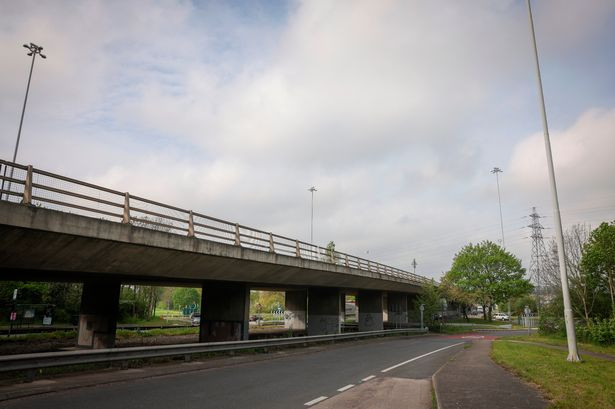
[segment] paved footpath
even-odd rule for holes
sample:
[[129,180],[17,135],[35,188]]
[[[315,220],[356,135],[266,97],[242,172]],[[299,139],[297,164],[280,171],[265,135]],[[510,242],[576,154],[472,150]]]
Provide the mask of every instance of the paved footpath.
[[548,401],[542,398],[538,390],[524,382],[493,362],[489,356],[492,341],[487,339],[474,340],[471,347],[463,350],[437,372],[433,377],[435,390],[437,396],[439,409],[545,409],[548,405]]

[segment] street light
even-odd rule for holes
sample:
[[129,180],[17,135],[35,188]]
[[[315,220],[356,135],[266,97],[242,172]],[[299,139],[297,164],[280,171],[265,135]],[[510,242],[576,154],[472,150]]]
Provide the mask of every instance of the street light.
[[308,189],[311,193],[311,221],[310,240],[310,244],[313,244],[313,228],[314,208],[314,192],[318,190],[313,186]]
[[[23,106],[21,116],[15,148],[12,162],[14,163],[16,160],[20,139],[20,138],[27,100],[30,86],[34,63],[36,55],[40,55],[44,60],[46,56],[40,52],[44,49],[44,48],[33,43],[28,44],[23,44],[23,47],[27,48],[30,52],[26,54],[32,57],[31,65],[29,75],[25,97]],[[2,184],[0,188],[0,200],[4,189],[4,180],[6,176],[6,166],[5,166]],[[10,178],[14,177],[13,176],[14,167],[11,167]],[[11,189],[11,182],[9,181],[7,192]],[[9,198],[8,193],[7,194],[7,201]]]
[[413,268],[413,273],[416,274],[416,268],[418,264],[417,265],[416,259],[413,259],[412,264],[411,264]]
[[503,220],[502,215],[501,200],[499,182],[499,178],[498,174],[503,172],[500,168],[496,167],[495,166],[491,172],[491,173],[496,175],[496,179],[498,195],[499,210],[500,216],[501,231],[502,241],[502,247],[505,248],[504,232],[503,227]]
[[558,252],[559,266],[563,297],[565,322],[567,336],[568,350],[568,355],[567,360],[571,362],[579,362],[580,360],[577,349],[576,337],[567,276],[565,260],[565,253],[561,219],[558,198],[548,126],[539,62],[533,19],[530,0],[527,0],[529,22],[534,52],[537,82],[545,145],[552,200]]

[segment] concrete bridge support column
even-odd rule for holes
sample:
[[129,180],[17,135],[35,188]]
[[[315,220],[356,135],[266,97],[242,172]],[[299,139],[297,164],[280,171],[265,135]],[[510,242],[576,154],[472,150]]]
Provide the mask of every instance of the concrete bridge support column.
[[358,292],[356,299],[358,310],[358,328],[359,332],[368,331],[383,330],[383,320],[384,316],[383,311],[383,293],[379,291],[362,290]]
[[103,281],[89,281],[84,283],[82,293],[77,344],[78,347],[92,348],[96,349],[103,348],[111,348],[114,346],[119,308],[120,282],[112,280],[107,280]]
[[292,330],[306,330],[307,302],[307,291],[303,290],[285,291],[285,309],[284,320],[285,328]]
[[410,324],[418,326],[420,325],[420,311],[418,305],[416,305],[416,301],[418,297],[418,294],[407,294],[407,303],[408,317],[409,315],[408,321]]
[[408,298],[406,294],[398,293],[389,293],[388,297],[388,301],[389,323],[396,324],[408,324]]
[[336,288],[310,288],[308,292],[308,322],[307,329],[308,335],[320,335],[337,334],[341,332],[340,311],[340,291]]
[[250,293],[249,288],[246,284],[228,283],[207,283],[203,285],[201,305],[201,317],[199,337],[199,342],[233,341],[244,340],[248,340],[249,322],[249,315]]

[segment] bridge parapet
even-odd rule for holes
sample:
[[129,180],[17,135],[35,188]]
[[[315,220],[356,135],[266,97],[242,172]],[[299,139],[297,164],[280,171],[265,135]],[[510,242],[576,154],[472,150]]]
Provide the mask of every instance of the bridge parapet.
[[192,211],[158,202],[145,198],[34,168],[30,165],[24,165],[0,160],[2,186],[0,190],[0,200],[47,208],[150,229],[272,253],[333,264],[407,280],[419,285],[431,281],[425,277],[370,260],[318,246],[295,239],[257,229]]

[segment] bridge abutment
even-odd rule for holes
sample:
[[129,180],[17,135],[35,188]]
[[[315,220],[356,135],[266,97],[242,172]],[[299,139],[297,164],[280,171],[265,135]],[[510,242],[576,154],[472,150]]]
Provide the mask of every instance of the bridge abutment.
[[360,290],[357,295],[357,303],[359,319],[358,322],[358,332],[369,331],[383,330],[384,314],[384,301],[383,292],[379,291]]
[[110,348],[114,347],[119,307],[120,281],[106,280],[104,281],[89,281],[84,283],[82,292],[77,345],[79,347],[92,348],[96,349],[103,348]]
[[292,330],[306,330],[307,302],[307,291],[302,290],[285,291],[285,309],[284,320],[285,328]]
[[308,307],[307,330],[308,335],[320,335],[339,334],[341,330],[340,312],[342,307],[340,306],[341,300],[339,288],[323,288],[310,288],[308,292]]
[[199,338],[199,342],[233,341],[248,340],[250,292],[249,288],[246,284],[228,283],[205,283],[203,287],[201,303],[201,316]]

